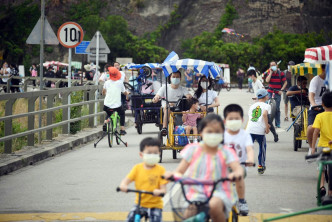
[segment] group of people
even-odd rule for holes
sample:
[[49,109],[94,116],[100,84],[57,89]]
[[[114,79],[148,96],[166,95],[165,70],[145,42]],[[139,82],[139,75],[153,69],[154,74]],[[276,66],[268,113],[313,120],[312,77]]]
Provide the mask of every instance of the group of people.
[[[1,87],[0,88],[2,90],[5,92],[12,92],[12,93],[16,92],[20,92],[20,89],[21,88],[15,86],[18,86],[20,83],[21,82],[20,79],[16,79],[14,78],[10,80],[8,79],[12,76],[14,76],[18,77],[19,75],[19,70],[16,64],[7,64],[9,63],[5,61],[2,65],[0,71],[0,84],[5,84],[7,85],[8,81],[10,81],[10,88],[7,88],[7,86],[3,86]],[[14,86],[16,87],[12,86],[12,85],[16,85]]]

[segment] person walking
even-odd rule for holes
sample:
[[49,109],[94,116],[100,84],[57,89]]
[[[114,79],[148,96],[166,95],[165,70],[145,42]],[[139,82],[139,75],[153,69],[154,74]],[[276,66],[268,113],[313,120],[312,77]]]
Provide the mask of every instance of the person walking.
[[242,86],[245,73],[243,69],[239,67],[237,72],[238,86],[239,89],[242,90]]
[[279,70],[278,71],[278,66],[276,62],[271,60],[270,64],[270,68],[267,75],[266,80],[269,84],[268,93],[270,99],[275,91],[275,96],[274,98],[276,102],[275,124],[277,128],[280,128],[280,106],[282,91],[284,91],[287,85],[285,74]]
[[[285,90],[288,90],[292,85],[291,81],[292,75],[291,70],[291,66],[295,65],[296,64],[292,61],[289,61],[287,70],[284,71],[286,79],[287,84]],[[289,109],[288,105],[289,101],[289,97],[286,95],[286,91],[284,91],[283,94],[283,99],[285,106],[285,117],[284,121],[288,121],[288,109]]]
[[[32,65],[29,70],[31,75],[31,77],[37,77],[38,76],[38,72],[36,64],[32,64]],[[36,86],[36,80],[34,80],[36,79],[32,80],[33,86]]]

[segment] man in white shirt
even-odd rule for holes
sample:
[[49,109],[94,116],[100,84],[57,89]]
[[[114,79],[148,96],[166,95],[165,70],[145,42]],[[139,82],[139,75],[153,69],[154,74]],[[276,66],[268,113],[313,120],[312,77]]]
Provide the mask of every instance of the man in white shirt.
[[[181,74],[178,70],[177,72],[173,72],[170,77],[170,80],[171,84],[167,86],[167,99],[170,103],[170,107],[174,107],[175,103],[184,96],[188,98],[192,97],[186,88],[180,85],[181,81]],[[166,97],[166,85],[163,85],[158,91],[154,98],[153,97],[153,102],[156,103],[162,98]],[[168,117],[166,114],[166,106],[164,106],[164,110],[163,127],[162,132],[163,134],[167,133],[167,129],[168,119],[170,114],[170,110],[168,110]]]
[[[114,67],[108,67],[110,79],[105,82],[103,90],[103,94],[106,95],[104,101],[104,110],[107,114],[108,116],[107,118],[111,116],[115,110],[116,111],[117,111],[120,117],[120,135],[125,135],[126,133],[124,125],[125,121],[125,113],[123,109],[122,108],[121,93],[125,94],[123,95],[128,95],[128,92],[125,91],[125,88],[122,80],[121,79],[121,74],[119,70],[118,70]],[[103,127],[104,132],[106,128],[107,127],[105,127],[106,122]]]
[[314,129],[313,127],[312,129],[312,125],[315,119],[316,115],[324,111],[322,107],[314,107],[322,105],[322,96],[325,91],[326,91],[325,80],[326,75],[325,70],[325,64],[322,65],[322,69],[323,71],[319,76],[315,76],[311,81],[309,87],[309,93],[310,109],[308,112],[308,121],[307,136],[309,147],[309,152],[311,152],[311,147]]

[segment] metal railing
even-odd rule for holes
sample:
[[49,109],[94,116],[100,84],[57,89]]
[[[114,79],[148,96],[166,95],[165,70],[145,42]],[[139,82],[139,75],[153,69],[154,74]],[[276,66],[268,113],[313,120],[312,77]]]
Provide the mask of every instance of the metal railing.
[[[16,138],[27,136],[27,146],[34,146],[35,142],[34,134],[41,132],[46,131],[46,140],[52,140],[53,136],[53,129],[56,127],[62,126],[62,134],[69,134],[69,127],[70,123],[86,119],[89,119],[89,127],[95,127],[94,117],[104,115],[103,108],[103,99],[99,99],[95,100],[95,92],[102,92],[102,85],[86,85],[82,86],[77,86],[68,88],[54,89],[21,93],[0,94],[0,101],[6,101],[5,106],[5,116],[0,118],[0,122],[4,121],[4,137],[0,138],[0,142],[4,142],[4,153],[12,153],[12,140]],[[89,113],[88,115],[83,116],[71,119],[68,119],[68,107],[84,106],[82,105],[88,105]],[[26,116],[28,119],[28,130],[24,132],[13,134],[13,119],[21,118]],[[20,114],[13,115],[13,106],[16,100],[23,98],[28,99],[28,112]],[[68,96],[75,92],[79,92],[79,90],[83,92],[82,102],[68,104]],[[35,116],[44,114],[46,112],[46,126],[40,127],[42,128],[35,127]],[[38,97],[47,101],[47,108],[41,110],[35,111],[35,103]],[[57,123],[53,123],[53,112],[62,108],[62,121]],[[62,105],[58,106],[55,106],[55,98],[61,94],[61,101]],[[99,104],[99,111],[95,110],[95,104]],[[100,118],[100,123],[103,123],[103,118]],[[97,98],[101,98],[101,94],[98,93],[99,97]]]

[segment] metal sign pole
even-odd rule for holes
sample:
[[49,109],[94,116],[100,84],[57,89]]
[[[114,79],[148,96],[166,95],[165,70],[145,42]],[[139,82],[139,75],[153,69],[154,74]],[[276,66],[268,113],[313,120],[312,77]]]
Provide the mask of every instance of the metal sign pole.
[[[68,88],[72,87],[71,86],[71,77],[72,79],[71,68],[72,52],[72,48],[69,48],[69,52],[68,61],[69,65],[68,68],[67,72],[68,70],[67,78],[68,76]],[[68,107],[68,120],[70,120],[71,112],[70,114],[71,109],[72,108]],[[68,105],[72,104],[71,103],[71,94],[69,94],[68,97]],[[68,134],[70,134],[70,123],[68,123]]]
[[[101,32],[97,31],[96,48],[96,70],[95,75],[98,75],[99,57],[99,39],[100,33]],[[95,114],[97,114],[98,104],[99,103],[95,102]],[[95,100],[98,100],[98,88],[95,92]],[[97,126],[97,116],[95,116],[94,119],[94,126]],[[95,83],[95,85],[98,85],[98,79],[100,78],[96,78]]]
[[[45,30],[44,26],[45,18],[45,0],[41,0],[41,31],[40,50],[40,90],[43,90],[43,65],[44,47]],[[43,109],[42,108],[42,96],[40,96],[39,99],[39,110]],[[39,117],[39,128],[43,127],[42,126],[42,114],[40,114]],[[38,134],[38,142],[40,145],[41,141],[41,130]]]

